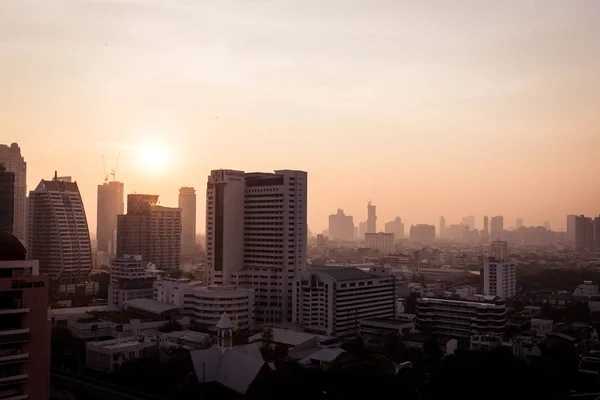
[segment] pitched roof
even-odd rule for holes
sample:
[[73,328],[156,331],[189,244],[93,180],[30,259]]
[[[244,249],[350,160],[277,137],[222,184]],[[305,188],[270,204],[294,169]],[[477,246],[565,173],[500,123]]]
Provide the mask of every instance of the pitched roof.
[[231,320],[227,315],[226,313],[223,313],[219,321],[216,326],[219,329],[233,329],[234,325]]

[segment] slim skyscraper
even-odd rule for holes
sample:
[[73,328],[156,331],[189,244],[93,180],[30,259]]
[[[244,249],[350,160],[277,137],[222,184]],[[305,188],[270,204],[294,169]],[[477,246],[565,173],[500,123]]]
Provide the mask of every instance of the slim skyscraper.
[[5,170],[4,166],[0,162],[0,232],[7,232],[13,234],[14,224],[14,185],[15,177],[14,173]]
[[498,240],[503,232],[504,230],[503,220],[503,216],[496,216],[491,218],[491,239],[494,240]]
[[576,217],[575,224],[575,244],[576,248],[581,249],[586,249],[590,250],[594,248],[595,244],[594,237],[594,221],[591,217],[586,217],[583,215],[579,215],[581,216]]
[[196,239],[196,193],[194,187],[183,187],[179,189],[178,207],[181,209],[181,221],[182,227],[181,242],[182,256],[188,257],[194,254]]
[[484,234],[489,234],[489,218],[488,216],[484,216],[483,219],[483,230]]
[[40,273],[48,274],[53,284],[72,284],[83,283],[88,279],[92,266],[91,241],[84,206],[77,183],[71,181],[70,177],[60,178],[55,175],[54,180],[42,180],[34,191],[30,192],[30,203],[29,254],[30,258],[39,260]]
[[181,262],[181,209],[166,207],[157,205],[159,195],[135,194],[129,194],[127,198],[127,215],[118,215],[117,224],[117,256],[122,257],[129,255],[141,255],[144,263],[154,263],[158,269],[168,271],[179,269]]
[[20,148],[17,143],[13,143],[9,146],[5,145],[0,145],[0,163],[3,163],[7,171],[14,173],[14,199],[13,235],[17,237],[22,243],[26,243],[27,237],[27,227],[26,204],[27,188],[26,184],[27,172],[27,165],[21,153]]
[[441,216],[439,220],[439,227],[440,231],[439,232],[439,236],[440,238],[444,238],[445,237],[446,221],[444,216]]
[[371,204],[369,200],[368,205],[367,232],[365,233],[377,233],[377,228],[376,223],[377,219],[376,212],[376,206]]
[[117,216],[124,213],[124,184],[116,181],[110,181],[98,186],[97,199],[98,199],[97,208],[97,246],[98,250],[106,253],[112,256],[116,255],[116,245],[115,240],[117,228]]
[[576,220],[578,216],[574,214],[570,214],[568,215],[567,216],[567,225],[566,223],[567,229],[567,236],[570,241],[574,243],[575,242],[576,234]]

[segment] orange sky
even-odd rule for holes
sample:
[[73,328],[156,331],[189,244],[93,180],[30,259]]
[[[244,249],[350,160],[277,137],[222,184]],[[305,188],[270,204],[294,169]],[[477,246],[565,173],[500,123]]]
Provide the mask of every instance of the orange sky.
[[[122,154],[117,178],[126,183],[126,191],[160,193],[163,205],[175,205],[179,186],[197,187],[199,232],[204,230],[204,189],[209,169],[227,168],[248,170],[301,169],[309,171],[309,226],[315,233],[327,227],[327,216],[339,207],[355,217],[355,222],[366,219],[366,203],[369,198],[378,206],[379,226],[398,215],[410,223],[436,223],[441,214],[452,224],[465,215],[475,215],[480,228],[482,215],[504,214],[507,227],[520,215],[528,225],[550,220],[554,228],[563,228],[566,213],[600,214],[600,186],[596,154],[600,148],[600,23],[600,2],[589,0],[418,1],[382,0],[220,0],[145,0],[29,1],[0,2],[0,143],[19,142],[28,162],[29,189],[58,169],[59,175],[72,175],[81,186],[91,230],[95,230],[96,185],[103,180],[102,154],[111,169],[118,153]],[[137,153],[149,146],[161,146],[169,157],[165,168],[150,167]]]

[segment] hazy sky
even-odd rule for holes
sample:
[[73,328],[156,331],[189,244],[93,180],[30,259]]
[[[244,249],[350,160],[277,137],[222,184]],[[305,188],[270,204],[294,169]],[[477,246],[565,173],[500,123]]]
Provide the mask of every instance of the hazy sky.
[[[0,0],[0,143],[19,142],[27,160],[29,189],[58,170],[59,175],[72,175],[81,187],[91,229],[95,231],[96,185],[103,180],[102,154],[109,170],[121,153],[117,178],[126,183],[126,191],[160,193],[163,205],[176,205],[179,186],[195,186],[198,191],[198,232],[204,232],[204,190],[209,170],[219,168],[270,171],[276,169],[301,169],[309,171],[309,227],[316,232],[326,228],[327,216],[339,207],[355,217],[355,222],[366,219],[366,204],[369,197],[378,206],[379,226],[398,215],[410,223],[435,223],[442,214],[452,224],[465,215],[477,216],[504,214],[506,227],[521,215],[528,226],[549,219],[555,228],[563,227],[566,213],[600,214],[600,19],[600,1],[592,0],[443,0],[435,1],[411,0],[128,0],[53,1]],[[167,159],[149,163],[155,145],[165,150]]]

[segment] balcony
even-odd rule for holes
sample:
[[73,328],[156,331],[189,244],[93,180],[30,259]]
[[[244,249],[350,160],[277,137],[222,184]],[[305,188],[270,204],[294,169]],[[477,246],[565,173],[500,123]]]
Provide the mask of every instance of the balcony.
[[17,392],[16,393],[4,395],[0,395],[0,400],[24,400],[28,399],[28,395],[23,393]]
[[18,375],[14,375],[6,377],[0,378],[0,387],[4,386],[17,384],[21,383],[25,383],[28,379],[28,374],[16,374]]
[[0,351],[0,365],[12,364],[17,363],[25,362],[29,357],[29,353],[23,353],[19,350],[15,349],[9,352],[4,352],[4,354]]
[[30,328],[16,328],[14,329],[4,329],[0,330],[0,344],[6,344],[27,342],[29,340]]
[[16,307],[9,308],[5,307],[0,307],[0,315],[17,314],[26,313],[31,312],[29,308],[14,306]]

